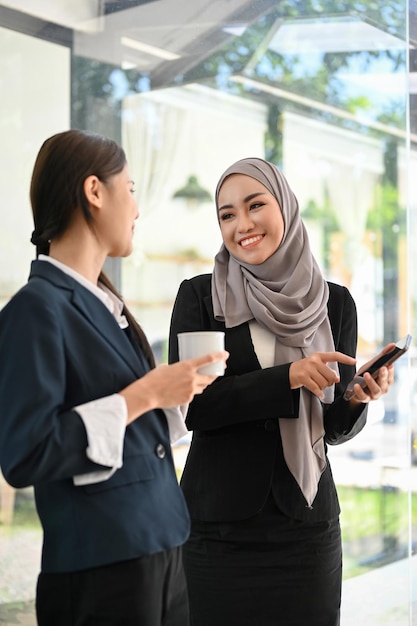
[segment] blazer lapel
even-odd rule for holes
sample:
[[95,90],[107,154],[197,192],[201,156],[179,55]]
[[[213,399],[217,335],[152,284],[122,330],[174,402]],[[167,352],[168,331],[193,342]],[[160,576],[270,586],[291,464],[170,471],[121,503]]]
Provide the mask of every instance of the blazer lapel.
[[71,293],[71,302],[85,318],[90,325],[103,337],[103,341],[109,343],[112,347],[129,366],[137,377],[144,374],[144,368],[127,335],[121,330],[112,314],[98,298],[69,275],[47,261],[33,261],[30,278],[36,276],[46,280],[57,288],[65,290]]
[[227,364],[228,369],[236,374],[241,374],[261,368],[254,349],[251,337],[248,322],[226,330],[225,341],[225,348],[230,354]]
[[119,355],[130,367],[136,376],[143,375],[144,359],[142,363],[135,351],[127,335],[119,326],[113,316],[103,303],[93,294],[81,286],[75,285],[72,297],[72,303],[103,338],[104,341],[108,342]]

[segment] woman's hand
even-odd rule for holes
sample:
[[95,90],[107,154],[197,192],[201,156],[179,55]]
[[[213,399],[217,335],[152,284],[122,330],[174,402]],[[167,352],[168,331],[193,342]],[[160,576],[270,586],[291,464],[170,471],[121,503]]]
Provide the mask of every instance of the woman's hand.
[[384,354],[391,351],[395,347],[395,343],[389,343],[377,355],[363,365],[357,372],[357,376],[362,376],[366,383],[364,389],[358,382],[354,386],[354,394],[350,400],[353,405],[370,402],[379,398],[387,392],[394,380],[394,366],[393,364],[379,368],[376,379],[367,371],[372,364]]
[[134,382],[119,393],[125,398],[128,411],[128,424],[144,413],[155,408],[168,408],[189,403],[196,394],[201,394],[207,386],[215,380],[217,376],[201,374],[198,369],[204,366],[217,361],[226,361],[229,355],[226,351],[212,353],[196,358],[182,361],[169,365],[161,365],[149,371],[146,375]]
[[291,389],[296,389],[304,386],[320,399],[324,399],[323,389],[339,381],[339,377],[335,371],[326,364],[330,362],[337,362],[349,365],[355,365],[356,359],[338,351],[332,352],[316,352],[303,359],[294,362],[290,365],[289,376]]

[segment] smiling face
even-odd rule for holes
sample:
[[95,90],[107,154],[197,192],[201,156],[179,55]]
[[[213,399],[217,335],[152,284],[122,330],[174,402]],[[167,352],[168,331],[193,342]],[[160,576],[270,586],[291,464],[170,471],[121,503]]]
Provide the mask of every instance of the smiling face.
[[267,188],[255,179],[249,176],[241,174],[232,174],[225,179],[218,193],[218,214],[222,237],[225,246],[234,257],[243,262],[256,265],[263,263],[278,249],[284,234],[284,223],[281,210],[277,199],[269,192]]

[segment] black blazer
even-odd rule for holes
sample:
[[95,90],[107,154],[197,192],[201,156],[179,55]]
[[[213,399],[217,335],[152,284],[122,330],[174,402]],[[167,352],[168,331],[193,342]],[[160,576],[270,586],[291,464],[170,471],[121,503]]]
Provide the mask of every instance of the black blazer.
[[[322,475],[313,508],[308,508],[298,485],[285,464],[278,425],[278,417],[297,418],[299,392],[289,389],[289,363],[262,369],[256,356],[247,323],[228,329],[214,318],[211,294],[211,274],[206,274],[185,281],[180,285],[172,315],[170,334],[170,362],[178,361],[177,333],[198,330],[220,330],[225,332],[225,345],[230,354],[225,374],[192,401],[187,418],[187,428],[193,431],[192,442],[181,482],[192,519],[208,521],[228,521],[244,519],[257,513],[263,506],[271,489],[280,508],[291,518],[314,521],[335,519],[341,511],[329,463]],[[324,409],[325,442],[332,444],[340,444],[356,435],[365,425],[368,405],[362,405],[353,412],[341,396],[354,374],[356,367],[340,365],[340,383],[336,385],[334,402]],[[336,350],[354,356],[356,352],[357,334],[356,307],[348,289],[329,282],[328,312]]]
[[122,465],[109,480],[86,486],[73,486],[73,476],[104,468],[88,460],[86,453],[88,443],[85,428],[74,406],[115,393],[146,373],[149,367],[138,346],[134,345],[101,301],[76,281],[48,262],[34,261],[28,283],[11,300],[0,313],[0,465],[6,480],[16,488],[34,485],[37,508],[44,531],[42,566],[43,572],[69,572],[139,557],[182,544],[188,538],[189,518],[183,495],[178,485],[174,469],[165,414],[160,410],[148,412],[126,427]]

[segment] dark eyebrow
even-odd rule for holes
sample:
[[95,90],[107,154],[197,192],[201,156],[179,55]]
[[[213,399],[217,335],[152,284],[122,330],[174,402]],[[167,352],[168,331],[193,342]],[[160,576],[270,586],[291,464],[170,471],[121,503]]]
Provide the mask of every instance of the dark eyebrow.
[[[246,203],[255,198],[261,195],[265,195],[265,192],[259,191],[261,192],[256,192],[249,195],[243,199],[244,203]],[[218,210],[219,211],[232,208],[233,204],[226,204],[219,207]]]

